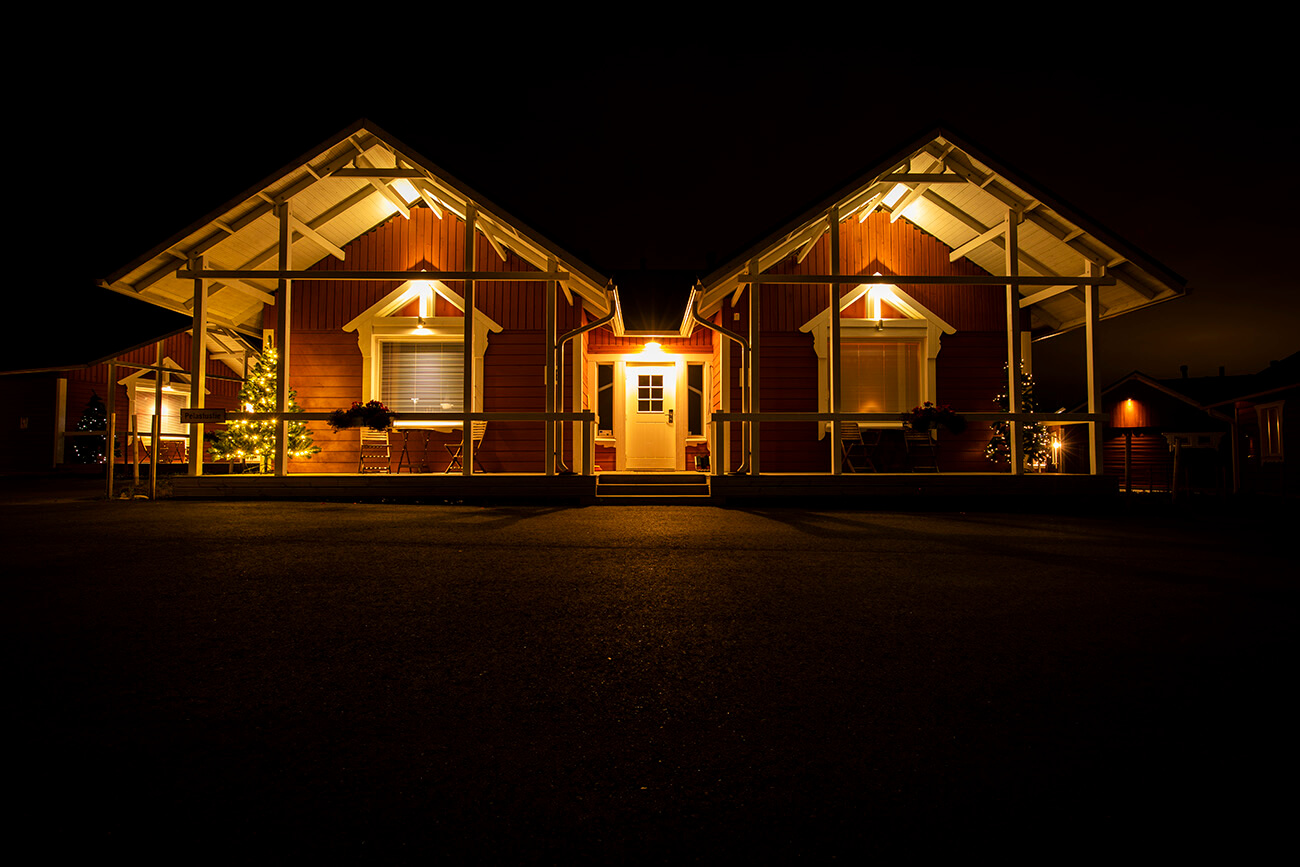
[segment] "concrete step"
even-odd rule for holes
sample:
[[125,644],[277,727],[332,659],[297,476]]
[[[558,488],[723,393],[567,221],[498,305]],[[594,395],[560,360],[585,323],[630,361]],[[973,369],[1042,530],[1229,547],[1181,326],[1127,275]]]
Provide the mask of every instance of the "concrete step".
[[641,499],[688,498],[708,498],[710,494],[709,478],[704,474],[649,473],[621,473],[617,474],[603,474],[597,478],[596,495],[599,499],[633,497]]

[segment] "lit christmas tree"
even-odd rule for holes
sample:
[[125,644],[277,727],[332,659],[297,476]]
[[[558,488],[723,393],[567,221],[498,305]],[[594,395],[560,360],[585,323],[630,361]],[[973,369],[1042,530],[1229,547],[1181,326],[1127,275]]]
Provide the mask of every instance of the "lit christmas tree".
[[[106,436],[86,436],[73,438],[72,447],[75,462],[81,464],[102,463],[105,459]],[[93,392],[76,426],[76,431],[104,431],[107,427],[107,418],[106,407],[97,393]]]
[[[218,460],[258,460],[260,472],[268,472],[275,454],[277,424],[273,421],[230,421],[225,432],[216,432],[212,446],[213,457]],[[267,348],[256,361],[240,391],[240,400],[243,410],[250,412],[276,412],[277,354],[275,348]],[[295,458],[309,458],[321,450],[313,445],[313,439],[305,423],[292,421],[288,427],[288,456]],[[296,390],[290,389],[288,395],[288,411],[302,412],[296,401]]]
[[[1036,466],[1046,464],[1050,450],[1051,440],[1045,425],[1035,424],[1020,424],[1022,457],[1027,465]],[[993,422],[991,426],[992,436],[985,450],[985,457],[995,463],[1009,462],[1008,422]],[[1035,411],[1033,376],[1022,369],[1020,375],[1020,412],[1031,413]],[[1009,367],[1004,363],[1003,386],[995,399],[996,404],[1002,412],[1009,412],[1009,406],[1006,371]]]

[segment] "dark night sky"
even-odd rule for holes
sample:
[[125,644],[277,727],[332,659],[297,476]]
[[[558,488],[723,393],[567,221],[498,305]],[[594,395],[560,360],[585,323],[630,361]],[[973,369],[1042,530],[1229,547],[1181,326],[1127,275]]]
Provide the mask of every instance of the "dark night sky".
[[[52,296],[88,314],[64,339],[75,342],[136,307],[130,300],[103,299],[92,283],[362,116],[370,119],[604,273],[641,267],[707,271],[863,170],[888,150],[934,125],[948,126],[1189,280],[1192,296],[1103,324],[1102,383],[1136,368],[1163,378],[1189,363],[1193,374],[1249,373],[1300,349],[1300,303],[1288,256],[1297,229],[1295,172],[1288,169],[1276,111],[1283,103],[1258,84],[1295,76],[1245,55],[1209,69],[1192,54],[1140,52],[1142,61],[1108,59],[1096,67],[1020,57],[1008,68],[991,56],[938,67],[880,55],[829,63],[802,47],[756,62],[724,40],[653,49],[614,44],[586,53],[501,51],[492,61],[457,65],[454,56],[400,52],[365,76],[375,47],[357,46],[352,63],[331,67],[316,53],[285,59],[286,82],[275,87],[276,63],[201,51],[188,59],[197,76],[159,61],[171,53],[80,55],[78,88],[51,106],[49,92],[34,92],[17,100],[34,140],[8,142],[20,155],[48,143],[50,157],[15,181],[34,204],[23,246],[57,268],[58,278],[27,276],[19,311],[48,317]],[[1041,394],[1063,404],[1083,397],[1071,378],[1048,374],[1052,363],[1082,371],[1082,338],[1069,334],[1034,347]],[[1006,109],[997,92],[1005,84],[1014,95]],[[82,232],[58,233],[56,225],[81,225]]]

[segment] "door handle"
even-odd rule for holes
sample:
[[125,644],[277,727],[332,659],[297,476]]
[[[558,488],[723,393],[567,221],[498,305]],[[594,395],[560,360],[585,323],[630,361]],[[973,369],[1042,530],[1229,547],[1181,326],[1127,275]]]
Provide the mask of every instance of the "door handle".
[[674,410],[670,408],[667,412],[667,424],[673,424],[673,418]]

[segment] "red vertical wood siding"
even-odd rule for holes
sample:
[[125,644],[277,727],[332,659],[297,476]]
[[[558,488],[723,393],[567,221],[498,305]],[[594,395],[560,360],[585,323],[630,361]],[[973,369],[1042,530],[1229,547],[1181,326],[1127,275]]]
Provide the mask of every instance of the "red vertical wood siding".
[[[956,334],[943,336],[936,366],[937,400],[961,411],[990,411],[1001,380],[1006,353],[1004,287],[960,285],[902,285],[901,289],[956,329]],[[827,285],[769,284],[762,286],[760,358],[762,411],[818,411],[818,361],[809,336],[798,329],[829,305]],[[863,275],[865,283],[877,272],[885,275],[972,276],[987,273],[967,260],[949,261],[950,248],[907,221],[890,222],[886,213],[875,213],[861,224],[852,219],[841,224],[840,273]],[[829,436],[818,439],[816,424],[764,424],[762,430],[762,468],[774,472],[825,472],[829,467]],[[961,436],[941,434],[940,468],[946,471],[988,471],[994,468],[982,457],[989,435],[986,425],[973,425]],[[768,269],[772,274],[829,274],[829,237],[824,233],[801,264],[794,254]],[[845,310],[845,317],[865,317],[865,300],[860,300]],[[743,326],[744,304],[733,309],[742,314],[741,321],[727,324],[734,328]],[[854,288],[847,284],[838,289],[842,296]],[[733,376],[739,377],[739,362],[733,364]],[[738,451],[739,435],[733,431],[733,440]],[[723,313],[733,310],[724,302]]]
[[[304,410],[326,411],[347,406],[362,395],[361,356],[354,334],[340,329],[401,284],[396,282],[300,280],[294,283],[290,378]],[[484,361],[484,410],[490,412],[537,412],[545,409],[546,322],[545,281],[482,281],[475,284],[475,306],[504,329],[490,335]],[[397,215],[349,244],[343,261],[330,257],[314,266],[316,270],[464,270],[464,222],[447,213],[440,220],[426,207],[416,207],[409,220]],[[542,422],[497,422],[490,424],[478,458],[489,472],[544,472],[545,427]],[[295,472],[356,472],[359,440],[355,435],[334,434],[324,425],[314,438],[323,451],[310,460],[293,461]],[[479,233],[475,252],[478,271],[532,271],[533,266],[510,252],[504,262]],[[578,298],[570,305],[561,294],[557,308],[557,330],[562,333],[580,325],[583,313]],[[435,434],[429,455],[445,465],[446,455],[440,443],[460,436]],[[457,317],[462,313],[438,295],[433,315]],[[463,281],[447,281],[448,287],[463,295]],[[571,391],[566,387],[565,408],[572,407]],[[566,427],[565,454],[571,454],[570,438]],[[400,446],[393,446],[394,469]]]

